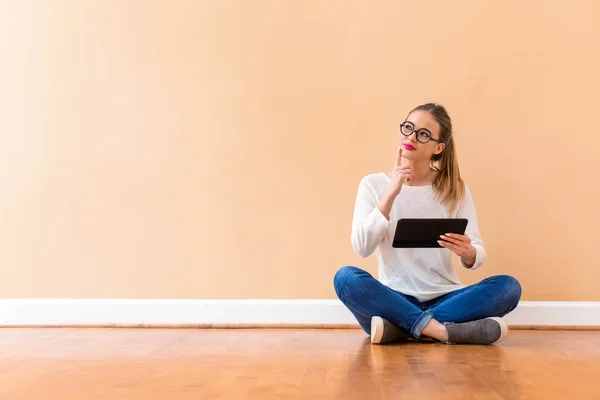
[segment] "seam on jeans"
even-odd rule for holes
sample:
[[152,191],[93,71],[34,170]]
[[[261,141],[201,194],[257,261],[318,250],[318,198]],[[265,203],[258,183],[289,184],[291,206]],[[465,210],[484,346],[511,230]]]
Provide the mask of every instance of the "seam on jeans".
[[[368,315],[369,315],[363,308],[359,306],[353,301],[351,301],[345,292],[345,290],[341,289],[344,294],[345,301],[341,299],[344,304],[349,308],[352,308],[365,318],[369,318]],[[417,321],[410,330],[411,334],[413,333],[412,329],[425,315],[426,314],[430,314],[425,311],[423,311],[423,315],[420,316],[417,320]],[[409,329],[402,326],[396,325],[404,329]],[[393,290],[392,288],[386,287],[389,290]]]
[[354,309],[359,314],[365,318],[369,318],[368,313],[360,306],[349,298],[352,296],[348,296],[345,289],[342,289],[344,299],[339,298],[346,306],[346,307]]
[[467,290],[465,290],[457,295],[451,297],[442,301],[442,302],[437,304],[432,308],[428,309],[427,311],[433,315],[434,315],[436,309],[443,306],[444,305],[448,302],[452,300],[457,299],[463,296],[478,288],[478,287],[483,281],[478,284],[473,285],[468,287]]

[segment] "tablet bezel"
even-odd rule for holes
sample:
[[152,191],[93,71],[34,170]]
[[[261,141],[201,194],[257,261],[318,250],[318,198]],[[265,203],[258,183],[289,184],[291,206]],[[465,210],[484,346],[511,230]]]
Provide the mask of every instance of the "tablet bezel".
[[[397,221],[394,236],[392,243],[392,248],[443,248],[437,241],[441,240],[440,235],[448,233],[455,233],[464,235],[468,224],[468,219],[464,218],[402,218]],[[419,236],[427,239],[419,240],[411,240],[410,231],[414,232],[417,228],[419,231]]]

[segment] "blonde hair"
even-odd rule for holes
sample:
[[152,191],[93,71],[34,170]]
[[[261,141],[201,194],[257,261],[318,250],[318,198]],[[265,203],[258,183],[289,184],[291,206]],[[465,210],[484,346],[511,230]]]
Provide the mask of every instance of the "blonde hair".
[[443,106],[433,103],[429,103],[418,106],[410,112],[421,110],[430,113],[438,123],[440,128],[439,138],[445,145],[444,150],[439,154],[434,155],[431,160],[432,168],[436,169],[438,173],[433,183],[433,189],[441,203],[449,207],[451,215],[457,210],[465,194],[465,185],[460,175],[453,133],[451,120],[446,110]]

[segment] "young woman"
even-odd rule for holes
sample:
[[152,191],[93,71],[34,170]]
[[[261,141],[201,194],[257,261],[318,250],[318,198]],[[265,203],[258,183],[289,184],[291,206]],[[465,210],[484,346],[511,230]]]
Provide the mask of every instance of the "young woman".
[[[361,326],[375,344],[406,340],[417,340],[426,337],[442,343],[495,344],[507,337],[508,328],[502,317],[517,307],[521,294],[521,286],[515,278],[504,275],[490,277],[472,286],[462,285],[451,263],[451,252],[459,257],[461,268],[475,270],[485,262],[486,254],[479,231],[475,207],[470,191],[460,177],[450,117],[443,106],[429,103],[415,108],[400,126],[400,144],[391,172],[366,175],[360,182],[354,210],[351,238],[353,249],[364,258],[376,251],[378,262],[379,280],[363,270],[352,266],[344,266],[335,274],[334,285],[338,297],[353,314]],[[457,218],[468,218],[465,235],[449,234],[440,237],[441,248],[392,248],[396,220],[403,218]]]

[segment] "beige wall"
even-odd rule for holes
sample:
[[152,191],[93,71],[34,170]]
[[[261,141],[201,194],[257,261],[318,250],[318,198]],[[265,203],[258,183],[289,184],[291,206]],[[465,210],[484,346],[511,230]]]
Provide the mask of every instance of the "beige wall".
[[349,241],[351,218],[357,184],[364,174],[387,169],[393,160],[398,125],[410,108],[426,100],[444,103],[454,119],[462,173],[474,193],[489,260],[483,270],[460,274],[468,284],[491,274],[511,273],[522,281],[525,300],[600,300],[597,245],[600,199],[596,167],[600,81],[600,4],[594,1],[425,2],[267,1],[28,1],[1,2],[0,35],[2,48],[0,111],[0,297],[199,298],[333,298],[332,277],[340,266],[353,263],[376,273],[375,259],[362,259],[352,253]]

